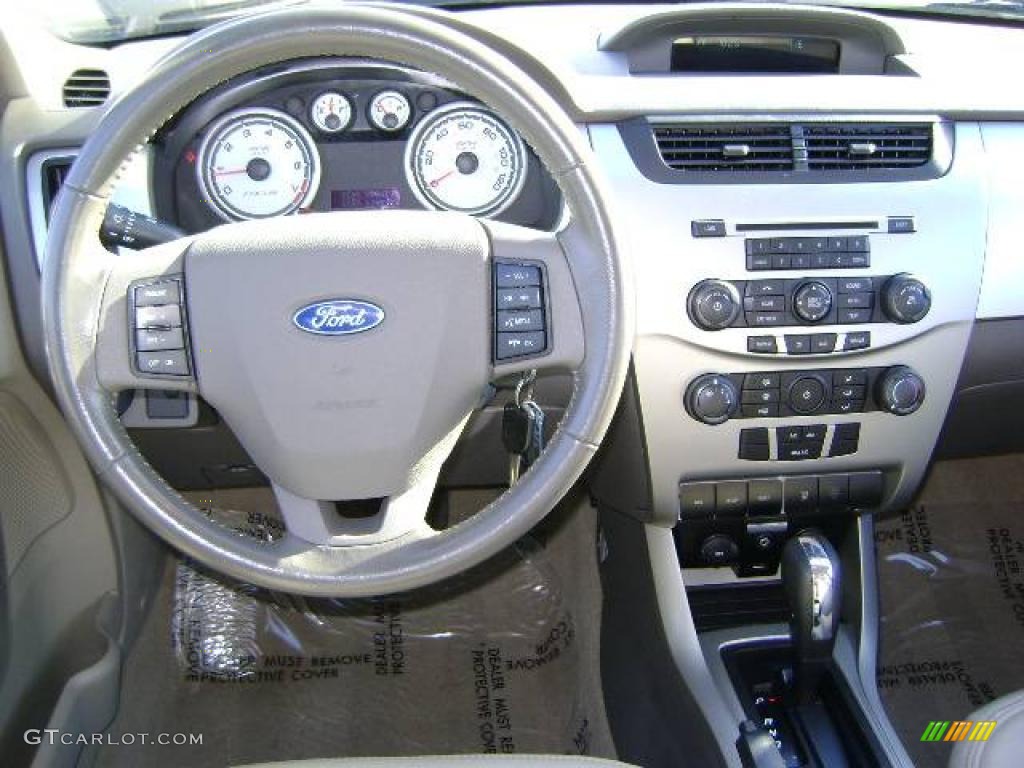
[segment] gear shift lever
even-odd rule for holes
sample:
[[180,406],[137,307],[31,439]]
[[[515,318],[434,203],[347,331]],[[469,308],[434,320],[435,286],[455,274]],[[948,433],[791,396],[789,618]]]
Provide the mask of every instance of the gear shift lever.
[[807,703],[813,699],[822,676],[830,663],[838,629],[840,614],[840,564],[838,555],[829,541],[821,534],[814,531],[804,531],[789,540],[784,547],[781,559],[781,570],[783,585],[792,616],[790,626],[796,661],[795,675],[797,696],[800,703]]

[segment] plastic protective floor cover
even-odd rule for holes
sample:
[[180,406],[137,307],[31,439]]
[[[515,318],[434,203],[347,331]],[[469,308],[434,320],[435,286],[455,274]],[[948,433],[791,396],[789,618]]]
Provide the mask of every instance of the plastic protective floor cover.
[[900,518],[878,522],[876,531],[882,618],[878,681],[881,698],[916,767],[946,766],[953,742],[921,740],[931,721],[954,723],[969,720],[972,712],[992,699],[1024,687],[1024,481],[1024,456],[1010,456],[937,463],[916,505]]
[[[583,505],[555,527],[544,543],[530,539],[455,581],[409,595],[374,600],[314,600],[269,593],[247,585],[229,583],[186,562],[175,561],[126,663],[118,717],[109,732],[112,741],[131,733],[202,733],[202,746],[108,745],[92,756],[102,766],[227,766],[260,761],[304,758],[479,753],[567,753],[614,757],[599,681],[600,588],[596,566],[594,513]],[[268,514],[215,511],[217,517],[253,535],[271,535],[281,524]]]

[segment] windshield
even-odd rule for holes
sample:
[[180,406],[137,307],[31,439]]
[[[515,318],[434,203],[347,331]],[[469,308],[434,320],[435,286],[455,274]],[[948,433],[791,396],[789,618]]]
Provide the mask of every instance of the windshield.
[[[45,24],[57,35],[72,42],[100,44],[133,38],[172,34],[189,31],[229,17],[272,7],[303,4],[306,0],[41,0],[36,7],[43,15]],[[1024,21],[1024,0],[946,0],[942,2],[921,0],[789,0],[793,2],[854,8],[865,8],[1008,19]],[[543,4],[546,0],[501,0],[497,3],[490,3],[485,0],[411,0],[417,4],[445,7],[485,7],[491,4]]]

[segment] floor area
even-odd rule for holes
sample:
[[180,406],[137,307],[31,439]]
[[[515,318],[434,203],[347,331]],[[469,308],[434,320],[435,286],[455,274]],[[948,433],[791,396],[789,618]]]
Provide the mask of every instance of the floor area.
[[[589,505],[578,500],[557,510],[535,536],[470,573],[432,589],[380,600],[304,600],[227,582],[181,561],[169,561],[161,592],[124,665],[119,713],[109,733],[202,733],[202,746],[121,745],[99,749],[92,757],[101,766],[227,766],[267,760],[317,757],[511,752],[571,753],[615,757],[601,693],[599,662],[601,591],[596,562],[596,518]],[[222,495],[209,501],[221,510],[249,504],[242,527],[265,529],[272,514],[244,495]],[[454,517],[475,501],[463,499],[450,505]]]
[[877,522],[876,531],[882,620],[878,680],[881,698],[912,759],[919,768],[945,765],[953,746],[947,742],[921,742],[922,736],[930,721],[963,721],[978,707],[1001,695],[1024,688],[1024,663],[1020,654],[1024,643],[1024,456],[1011,456],[938,462],[916,504],[901,517]]

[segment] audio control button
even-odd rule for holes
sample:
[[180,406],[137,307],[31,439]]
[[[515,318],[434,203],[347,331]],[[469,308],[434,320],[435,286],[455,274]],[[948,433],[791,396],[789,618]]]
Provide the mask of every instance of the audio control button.
[[719,280],[706,280],[695,286],[691,291],[688,302],[688,306],[691,318],[696,325],[705,330],[720,330],[728,327],[741,313],[741,301],[736,287],[730,283]]
[[819,322],[825,318],[832,309],[833,299],[832,293],[824,283],[811,281],[800,286],[794,293],[793,304],[795,314],[802,320],[809,323]]

